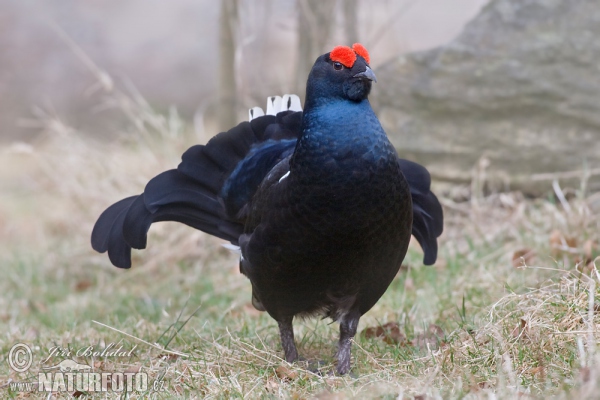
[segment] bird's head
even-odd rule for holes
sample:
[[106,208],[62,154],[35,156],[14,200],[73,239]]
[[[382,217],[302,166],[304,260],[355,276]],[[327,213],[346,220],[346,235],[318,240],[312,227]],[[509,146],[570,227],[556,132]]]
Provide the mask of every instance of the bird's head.
[[309,75],[307,83],[307,101],[326,101],[330,99],[344,99],[359,102],[367,98],[371,89],[372,82],[377,80],[375,75],[369,66],[370,58],[366,48],[359,43],[355,43],[352,48],[345,46],[337,46],[330,52],[318,57]]

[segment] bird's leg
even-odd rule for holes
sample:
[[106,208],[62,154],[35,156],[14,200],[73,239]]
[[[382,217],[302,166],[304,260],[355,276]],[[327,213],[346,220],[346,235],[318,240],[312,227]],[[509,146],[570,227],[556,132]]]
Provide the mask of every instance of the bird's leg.
[[297,360],[298,354],[294,341],[293,325],[292,324],[293,316],[287,316],[278,321],[279,328],[281,341],[285,356],[285,360],[291,363]]
[[338,362],[337,367],[337,371],[339,375],[344,375],[350,371],[351,363],[351,348],[352,340],[356,333],[358,324],[360,317],[360,312],[357,310],[352,310],[342,317],[340,324],[340,337],[338,347],[337,358]]

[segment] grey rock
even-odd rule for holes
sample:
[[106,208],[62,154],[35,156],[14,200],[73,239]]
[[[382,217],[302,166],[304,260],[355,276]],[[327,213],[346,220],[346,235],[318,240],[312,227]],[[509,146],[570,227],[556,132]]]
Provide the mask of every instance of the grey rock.
[[[600,173],[600,25],[600,0],[495,0],[490,2],[456,39],[441,47],[396,58],[375,71],[380,83],[372,94],[382,122],[402,156],[423,163],[437,180],[470,183],[476,165],[486,164],[487,185],[494,189],[520,189],[532,194],[539,194],[551,188],[552,173],[592,169]],[[600,189],[600,179],[595,175],[589,182],[591,189]],[[578,184],[578,173],[570,184]]]

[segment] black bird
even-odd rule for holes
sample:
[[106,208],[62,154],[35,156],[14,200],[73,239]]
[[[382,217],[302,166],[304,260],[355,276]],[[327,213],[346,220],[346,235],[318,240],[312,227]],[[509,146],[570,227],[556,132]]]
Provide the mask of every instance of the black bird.
[[340,322],[337,372],[345,375],[350,369],[350,347],[360,319],[381,297],[397,273],[405,255],[412,233],[424,249],[424,264],[433,264],[437,256],[437,238],[443,229],[443,213],[437,198],[430,190],[429,172],[418,164],[399,158],[367,100],[375,76],[369,65],[369,54],[361,44],[351,47],[339,46],[317,59],[308,77],[304,112],[285,111],[258,117],[214,137],[205,145],[197,145],[186,151],[178,168],[163,173],[150,180],[142,194],[124,199],[112,205],[99,217],[92,234],[92,247],[99,252],[107,252],[112,263],[119,268],[131,268],[131,248],[145,249],[147,232],[153,221],[177,221],[229,241],[241,249],[240,270],[252,283],[252,302],[257,309],[268,312],[278,323],[285,359],[290,363],[298,358],[292,327],[292,317],[319,314]]

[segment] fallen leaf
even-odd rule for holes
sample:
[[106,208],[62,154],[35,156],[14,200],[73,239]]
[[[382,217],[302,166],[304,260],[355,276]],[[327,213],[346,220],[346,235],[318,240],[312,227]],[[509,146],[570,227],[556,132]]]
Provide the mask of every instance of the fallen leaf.
[[74,289],[75,289],[76,292],[82,292],[86,290],[92,286],[93,284],[93,282],[87,279],[84,279],[77,282]]
[[535,256],[535,251],[531,249],[527,248],[523,248],[518,250],[513,253],[512,258],[512,263],[513,267],[517,268],[525,266],[532,264]]
[[577,238],[568,236],[561,233],[558,229],[554,229],[551,233],[549,239],[551,248],[551,252],[553,256],[557,256],[563,252],[565,247],[573,248],[577,248]]
[[141,367],[142,366],[137,365],[133,365],[129,367],[123,372],[128,373],[138,373],[140,371]]
[[574,260],[574,261],[576,265],[576,270],[584,274],[589,275],[593,270],[594,272],[594,265],[593,261],[582,261],[580,257],[576,256]]
[[549,239],[551,250],[551,252],[553,256],[557,256],[560,252],[559,247],[562,246],[562,235],[560,231],[556,229],[554,229],[550,234]]
[[482,381],[484,382],[480,382],[477,384],[480,389],[488,389],[492,387],[492,385],[491,383],[487,381]]
[[527,323],[527,321],[521,318],[517,326],[512,330],[511,334],[513,338],[524,338],[528,336],[528,333],[529,329]]
[[180,373],[182,376],[189,371],[189,367],[187,363],[182,363],[180,367]]
[[385,342],[389,344],[393,344],[397,345],[406,344],[407,342],[406,336],[400,331],[399,325],[395,322],[391,322],[375,327],[370,327],[363,330],[362,333],[363,337],[368,338],[380,338]]
[[296,379],[298,375],[296,371],[294,371],[283,365],[281,365],[276,368],[275,372],[278,377],[283,380],[290,381]]
[[158,358],[162,360],[167,362],[171,362],[175,361],[180,357],[176,354],[168,353],[164,353],[158,356]]
[[172,387],[179,395],[183,394],[184,390],[181,385],[173,385]]
[[594,260],[592,260],[588,262],[586,266],[586,270],[591,272],[594,271],[595,267],[594,262]]
[[543,366],[539,366],[537,367],[532,368],[528,371],[533,375],[535,375],[539,373],[544,373],[544,368]]
[[445,334],[442,328],[435,324],[430,324],[428,328],[428,332],[432,334],[441,339],[442,338],[446,335]]

